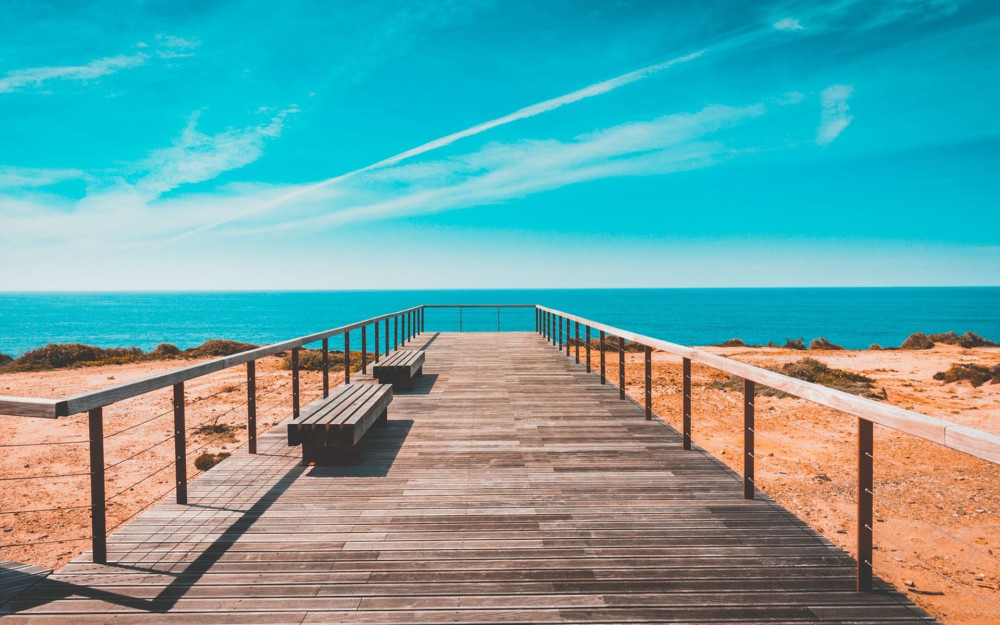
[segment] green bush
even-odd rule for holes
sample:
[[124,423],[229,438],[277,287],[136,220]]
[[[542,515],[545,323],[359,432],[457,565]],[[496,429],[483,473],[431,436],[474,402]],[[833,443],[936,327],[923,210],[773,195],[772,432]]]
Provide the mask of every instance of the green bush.
[[900,345],[900,349],[907,350],[921,350],[932,349],[935,343],[925,334],[921,332],[917,332],[912,334]]
[[933,378],[947,383],[963,381],[969,381],[973,387],[979,387],[992,379],[996,382],[1000,381],[1000,378],[996,377],[1000,370],[1000,365],[995,366],[992,370],[987,367],[970,363],[955,363],[948,370],[934,374]]
[[954,330],[946,333],[932,334],[928,337],[931,342],[954,345],[958,345],[964,348],[991,347],[998,347],[997,343],[986,339],[970,331],[962,335],[958,335]]
[[258,347],[257,345],[229,340],[213,339],[208,341],[197,347],[188,349],[183,352],[186,356],[195,357],[218,357],[227,356],[254,349]]
[[738,338],[734,338],[723,342],[712,345],[718,347],[747,347],[745,342]]
[[812,340],[809,346],[809,350],[844,350],[844,347],[840,345],[834,344],[823,337],[819,337]]
[[231,456],[231,453],[222,452],[215,454],[206,452],[198,456],[195,461],[195,467],[201,471],[207,471],[223,460]]
[[786,349],[805,350],[807,349],[804,343],[803,337],[795,340],[790,339],[786,339],[786,343],[783,347]]
[[162,343],[147,354],[154,359],[167,359],[179,357],[181,354],[181,350],[175,345],[168,343]]
[[37,371],[86,365],[118,364],[141,361],[144,357],[142,350],[136,347],[103,349],[98,347],[75,343],[69,344],[52,344],[27,352],[12,363],[7,365],[6,369],[12,371]]
[[0,368],[1,368],[14,362],[15,359],[12,357],[4,354],[0,351]]

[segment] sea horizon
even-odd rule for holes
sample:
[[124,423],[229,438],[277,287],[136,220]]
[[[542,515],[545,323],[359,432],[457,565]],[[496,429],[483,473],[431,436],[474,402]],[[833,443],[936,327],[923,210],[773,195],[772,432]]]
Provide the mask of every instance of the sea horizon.
[[[823,287],[678,287],[674,288],[512,289],[173,291],[43,291],[0,293],[0,352],[14,357],[50,343],[83,343],[106,348],[136,346],[148,351],[164,341],[185,349],[217,337],[265,345],[421,304],[540,304],[662,339],[689,345],[706,345],[738,338],[750,344],[783,344],[785,340],[825,338],[848,349],[864,349],[874,343],[885,347],[898,346],[911,332],[974,332],[992,340],[1000,340],[1000,286],[880,287]],[[428,331],[496,331],[497,311],[487,309],[449,310],[427,310]],[[532,330],[534,316],[528,309],[504,309],[498,318],[502,330]]]

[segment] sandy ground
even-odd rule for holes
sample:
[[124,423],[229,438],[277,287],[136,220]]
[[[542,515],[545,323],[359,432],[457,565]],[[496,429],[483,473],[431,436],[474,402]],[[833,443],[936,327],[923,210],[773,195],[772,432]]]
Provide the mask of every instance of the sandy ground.
[[[876,572],[944,621],[956,623],[1000,623],[1000,467],[876,425],[875,436]],[[56,420],[0,417],[0,538],[4,559],[58,568],[89,547],[88,457],[86,416]],[[855,540],[856,419],[795,398],[758,397],[756,404],[757,474],[760,489],[852,554]],[[866,373],[886,389],[889,403],[1000,435],[1000,384],[973,388],[968,382],[943,384],[931,377],[956,362],[1000,363],[1000,349],[973,349],[941,346],[929,351],[856,351],[808,353],[831,366]],[[172,400],[168,389],[114,405],[106,411],[105,423],[109,530],[128,520],[173,490]],[[245,368],[238,367],[187,383],[188,476],[199,474],[192,462],[199,453],[231,451],[247,441]],[[709,384],[727,377],[695,364],[693,368],[693,435],[695,442],[739,472],[742,468],[742,398],[739,392],[712,390]],[[166,361],[46,372],[0,375],[0,395],[55,397],[107,386],[169,370],[194,361]],[[278,357],[258,361],[258,429],[263,432],[290,414],[290,372],[281,370]],[[673,426],[680,427],[681,361],[659,352],[654,355],[654,411]],[[717,353],[755,365],[773,366],[806,356],[803,352],[779,349],[706,348]],[[642,354],[628,354],[626,372],[628,393],[642,400]],[[303,406],[321,393],[321,380],[317,372],[302,372]],[[232,435],[197,434],[197,426],[217,422],[234,426]],[[617,381],[617,355],[608,354],[608,376]],[[338,384],[342,376],[331,374],[331,384]],[[68,510],[12,513],[73,507]]]

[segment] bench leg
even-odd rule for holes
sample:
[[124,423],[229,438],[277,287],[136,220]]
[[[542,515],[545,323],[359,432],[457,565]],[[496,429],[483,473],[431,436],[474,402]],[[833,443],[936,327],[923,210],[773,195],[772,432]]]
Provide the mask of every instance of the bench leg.
[[[316,445],[311,442],[303,441],[302,446],[302,466],[306,466],[311,463],[318,465],[356,465],[362,463],[362,457],[360,451],[360,444],[351,446],[328,447]],[[381,418],[386,419],[385,412]]]
[[381,427],[387,427],[387,409],[385,409],[376,421],[374,425]]

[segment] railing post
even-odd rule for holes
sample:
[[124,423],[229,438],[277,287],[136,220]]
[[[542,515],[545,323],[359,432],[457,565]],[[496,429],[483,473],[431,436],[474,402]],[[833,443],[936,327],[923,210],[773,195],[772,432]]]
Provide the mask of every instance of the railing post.
[[322,340],[322,367],[323,397],[326,398],[329,396],[329,342],[327,337]]
[[350,339],[350,331],[344,333],[344,384],[350,384],[350,378],[351,368],[350,365],[351,360]]
[[92,518],[92,558],[94,563],[107,564],[107,556],[105,494],[105,475],[103,423],[103,408],[95,408],[88,412],[90,467],[91,514]]
[[873,560],[873,422],[859,418],[858,423],[858,482],[857,515],[857,574],[856,587],[859,592],[872,590],[873,584],[872,574]]
[[651,354],[652,350],[650,346],[645,346],[644,353],[645,374],[644,378],[645,384],[645,394],[644,398],[645,408],[645,417],[647,421],[652,419],[651,397],[652,377]]
[[385,347],[385,355],[388,355],[390,350],[389,345],[390,338],[389,327],[389,319],[387,316],[384,321]]
[[536,307],[535,312],[535,329],[536,333],[538,333],[540,328],[539,319],[539,312],[540,312]]
[[557,316],[556,321],[557,325],[558,347],[559,351],[562,351],[563,343],[563,325],[561,316]]
[[575,363],[578,364],[580,363],[580,325],[578,321],[575,322]]
[[588,324],[585,328],[585,340],[586,372],[589,373],[591,372],[591,329]]
[[501,329],[500,314],[501,309],[498,305],[497,310],[497,332],[499,333]]
[[683,450],[691,450],[691,444],[691,362],[689,358],[684,358],[682,367],[683,371],[682,402],[682,417],[683,423],[682,427],[683,445]]
[[463,309],[460,305],[459,310],[460,333],[463,332]]
[[400,346],[405,345],[407,340],[407,317],[405,312],[400,315]]
[[247,363],[247,418],[248,440],[248,450],[250,454],[257,454],[257,448],[256,406],[256,388],[255,361],[252,360]]
[[366,326],[362,326],[361,331],[361,340],[362,362],[362,374],[367,373],[367,337]]
[[398,315],[393,315],[393,350],[398,349],[399,343],[399,319]]
[[565,341],[566,356],[569,357],[570,355],[570,334],[571,322],[567,317],[566,322],[566,343]]
[[618,341],[619,355],[619,387],[620,399],[624,400],[626,392],[625,391],[626,384],[625,379],[625,348],[624,350],[625,341],[623,337],[619,337]]
[[744,379],[744,493],[744,499],[749,500],[754,499],[755,457],[754,436],[755,432],[754,415],[755,383],[751,380]]
[[379,345],[379,324],[376,320],[373,325],[374,329],[374,361],[375,363],[379,362],[379,354],[380,350]]
[[606,384],[606,370],[605,347],[605,331],[601,330],[599,338],[600,364],[600,378],[601,384]]
[[176,503],[180,505],[187,505],[186,445],[185,405],[184,382],[173,384],[174,431],[175,453],[176,487]]
[[293,348],[291,353],[292,375],[292,406],[293,418],[298,418],[300,414],[299,393],[299,348]]

